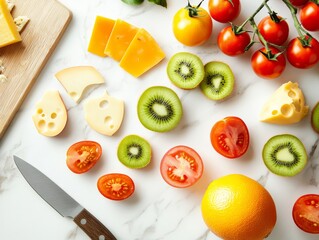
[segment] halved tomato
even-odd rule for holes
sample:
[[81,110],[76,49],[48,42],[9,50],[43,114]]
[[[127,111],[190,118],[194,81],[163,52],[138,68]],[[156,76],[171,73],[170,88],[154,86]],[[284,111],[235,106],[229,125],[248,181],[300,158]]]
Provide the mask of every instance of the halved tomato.
[[97,185],[98,189],[103,196],[109,199],[114,200],[123,200],[129,197],[134,193],[135,189],[135,185],[132,179],[128,176],[124,174],[118,173],[110,173],[112,174],[108,174],[104,175],[98,179]]
[[203,171],[203,163],[201,158],[197,152],[193,149],[189,147],[180,145],[172,148],[165,154],[161,161],[160,170],[162,176],[165,181],[170,185],[174,187],[181,188],[189,187],[199,180],[202,175]]
[[317,194],[306,194],[297,199],[293,207],[292,213],[293,219],[296,225],[302,230],[306,232],[315,234],[319,234],[319,195]]
[[231,116],[223,119],[215,123],[211,130],[210,137],[212,145],[217,152],[224,156],[228,158],[237,158],[243,155],[247,151],[249,144],[249,132],[247,127],[243,120],[238,117]]
[[99,160],[101,156],[102,152],[102,149],[99,143],[92,141],[80,141],[70,146],[67,152],[67,157],[66,162],[69,169],[73,172],[79,174],[89,171]]

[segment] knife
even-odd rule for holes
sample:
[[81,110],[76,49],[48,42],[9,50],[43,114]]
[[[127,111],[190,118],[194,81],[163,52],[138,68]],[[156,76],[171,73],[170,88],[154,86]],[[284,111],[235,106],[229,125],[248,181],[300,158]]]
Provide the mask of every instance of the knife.
[[88,211],[77,202],[56,184],[50,179],[37,169],[28,163],[17,156],[13,156],[15,163],[19,170],[26,180],[35,191],[50,205],[58,212],[64,217],[68,217],[72,218],[75,223],[93,240],[117,240],[114,236],[103,224]]

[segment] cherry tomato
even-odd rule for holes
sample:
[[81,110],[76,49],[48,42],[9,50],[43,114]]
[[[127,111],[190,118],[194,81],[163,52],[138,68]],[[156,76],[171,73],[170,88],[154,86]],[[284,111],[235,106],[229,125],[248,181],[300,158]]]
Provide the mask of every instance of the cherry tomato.
[[189,147],[185,146],[176,146],[169,150],[164,156],[161,161],[160,170],[162,176],[165,181],[170,185],[174,187],[181,188],[189,187],[199,180],[202,175],[203,171],[203,163],[201,158],[197,152],[193,149]]
[[105,197],[112,200],[123,200],[129,197],[134,193],[135,189],[135,185],[132,179],[128,176],[124,174],[118,173],[110,173],[112,174],[107,174],[102,176],[98,179],[97,186],[100,193]]
[[208,5],[209,11],[212,18],[217,21],[223,23],[231,22],[240,15],[241,7],[240,0],[209,0]]
[[293,219],[296,225],[301,229],[306,232],[315,234],[319,234],[319,195],[315,194],[306,194],[297,199],[293,207],[292,213]]
[[308,30],[309,31],[318,31],[319,29],[319,5],[313,2],[308,2],[306,5],[301,8],[300,13],[300,21],[304,28]]
[[238,117],[231,116],[223,119],[215,123],[211,130],[210,135],[210,139],[213,147],[217,152],[225,157],[230,158],[237,158],[243,155],[247,151],[249,144],[249,134],[248,129],[246,125],[243,120]]
[[[265,48],[261,48],[263,49],[258,50],[252,55],[251,62],[252,67],[255,73],[260,77],[268,79],[274,79],[279,77],[285,69],[286,65],[286,61],[285,56],[281,54],[274,59],[268,59],[264,54],[268,53],[267,52]],[[270,48],[272,55],[279,53],[279,50],[273,47],[270,47]]]
[[177,11],[173,19],[173,32],[177,40],[181,43],[187,46],[197,46],[202,44],[206,42],[210,37],[212,33],[213,24],[211,18],[209,14],[206,10],[201,7],[191,7],[192,11],[188,8],[183,8]]
[[258,25],[258,29],[262,36],[264,37],[267,42],[272,43],[278,45],[283,45],[286,41],[288,39],[289,33],[289,27],[287,23],[282,17],[278,16],[277,17],[279,21],[278,23],[269,16],[266,16],[260,21]]
[[67,158],[66,162],[69,169],[73,172],[79,174],[89,171],[99,160],[101,156],[102,152],[102,150],[101,146],[97,142],[91,141],[80,141],[70,146],[67,152]]
[[297,7],[298,7],[302,6],[308,2],[308,0],[290,0],[291,4]]
[[231,26],[227,26],[229,27],[226,27],[219,33],[217,42],[219,47],[223,53],[230,56],[234,56],[242,54],[245,52],[245,48],[249,45],[250,41],[250,36],[247,32],[243,32],[239,34],[235,34]]
[[303,46],[301,41],[299,38],[295,38],[290,41],[286,50],[286,52],[287,58],[290,64],[297,68],[299,68],[304,69],[313,67],[319,60],[319,42],[314,38],[311,39],[309,43],[310,46]]

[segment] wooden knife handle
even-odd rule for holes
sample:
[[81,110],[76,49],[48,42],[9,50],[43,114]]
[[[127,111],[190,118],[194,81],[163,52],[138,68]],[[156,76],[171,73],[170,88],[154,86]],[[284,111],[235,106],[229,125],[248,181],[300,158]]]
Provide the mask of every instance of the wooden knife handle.
[[88,211],[84,208],[74,219],[73,221],[93,240],[116,240],[116,239],[112,233],[96,218]]

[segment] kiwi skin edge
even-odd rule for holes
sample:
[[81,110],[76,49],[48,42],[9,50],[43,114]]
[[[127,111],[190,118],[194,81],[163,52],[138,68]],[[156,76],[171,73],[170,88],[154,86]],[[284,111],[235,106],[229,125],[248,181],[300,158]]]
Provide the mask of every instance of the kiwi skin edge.
[[311,125],[314,131],[319,134],[319,103],[318,101],[312,111],[311,116]]

